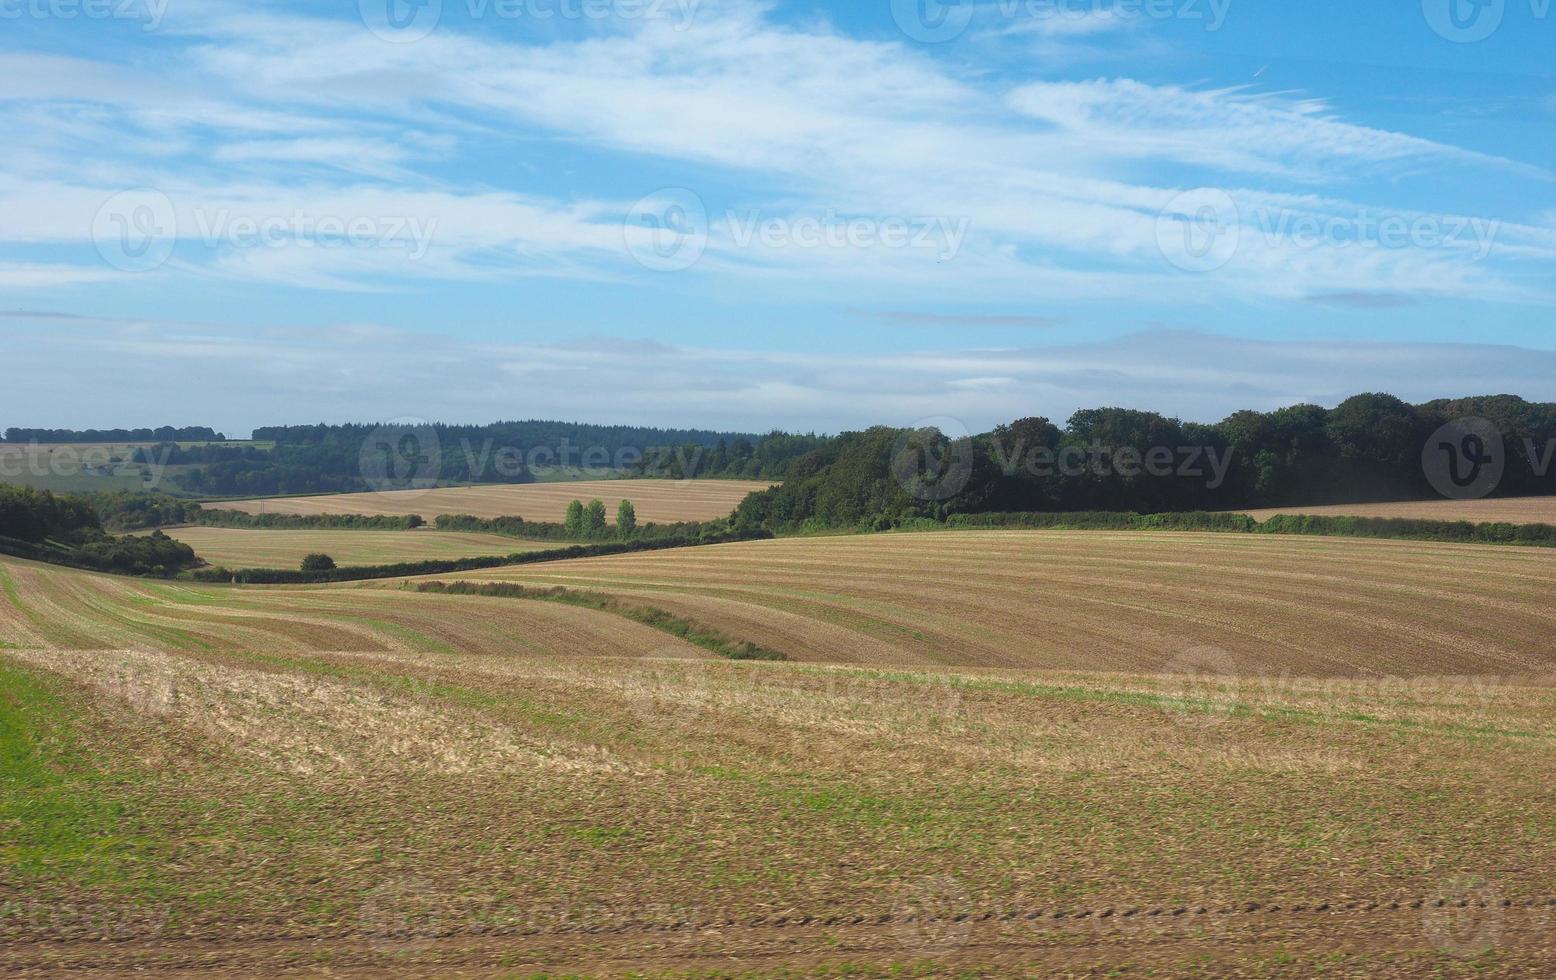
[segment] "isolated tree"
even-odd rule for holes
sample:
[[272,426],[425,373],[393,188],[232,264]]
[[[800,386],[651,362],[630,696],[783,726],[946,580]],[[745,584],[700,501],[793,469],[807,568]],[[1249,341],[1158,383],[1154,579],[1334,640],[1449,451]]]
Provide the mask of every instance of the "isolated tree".
[[637,521],[635,513],[635,509],[630,500],[623,499],[618,506],[616,522],[617,535],[623,539],[630,538],[637,528]]
[[310,553],[303,558],[300,567],[303,572],[323,572],[333,570],[337,567],[335,562],[329,555],[321,553]]
[[602,536],[606,529],[606,507],[600,499],[594,499],[586,506],[583,520],[585,535],[592,538]]
[[580,500],[575,499],[568,504],[564,523],[564,527],[568,536],[576,538],[584,535],[584,507]]

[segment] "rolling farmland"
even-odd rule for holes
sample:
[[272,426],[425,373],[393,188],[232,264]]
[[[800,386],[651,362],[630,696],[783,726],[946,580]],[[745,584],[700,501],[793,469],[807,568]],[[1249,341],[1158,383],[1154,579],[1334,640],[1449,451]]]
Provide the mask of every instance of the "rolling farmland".
[[1241,511],[1261,521],[1277,514],[1309,514],[1313,515],[1406,518],[1453,521],[1556,524],[1556,496],[1483,499],[1459,501],[1447,499],[1385,503],[1282,507]]
[[1132,532],[967,531],[784,539],[463,573],[460,578],[588,588],[647,598],[803,660],[842,663],[1139,671],[1160,671],[1199,647],[1235,671],[1318,676],[1464,674],[1543,674],[1556,667],[1556,608],[1549,602],[1549,584],[1556,575],[1556,550],[1314,537]]
[[259,530],[201,526],[173,528],[166,534],[191,546],[207,563],[232,568],[296,568],[306,554],[321,552],[330,555],[338,565],[362,565],[507,554],[557,546],[554,542],[534,542],[493,534],[430,531],[326,530]]
[[14,763],[0,773],[0,965],[17,972],[102,967],[249,973],[289,968],[367,973],[390,966],[430,973],[770,973],[781,964],[809,973],[1090,972],[1280,976],[1536,975],[1556,936],[1548,779],[1556,758],[1549,550],[1381,541],[1142,533],[951,532],[763,541],[457,575],[591,588],[684,614],[788,653],[788,663],[731,662],[618,615],[532,600],[416,592],[392,583],[251,589],[122,579],[0,559],[0,746]]
[[532,521],[561,522],[570,501],[601,499],[612,522],[620,499],[632,500],[639,522],[667,523],[725,518],[748,493],[767,488],[769,483],[726,480],[607,480],[482,486],[229,501],[211,505],[250,513],[394,515],[420,514],[429,521],[439,514],[464,514],[484,518],[519,516]]

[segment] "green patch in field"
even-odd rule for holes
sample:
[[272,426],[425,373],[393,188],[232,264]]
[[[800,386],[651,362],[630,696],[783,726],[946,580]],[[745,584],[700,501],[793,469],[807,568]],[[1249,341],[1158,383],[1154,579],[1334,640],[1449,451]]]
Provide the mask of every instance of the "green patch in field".
[[153,860],[154,843],[128,830],[124,803],[115,795],[112,777],[90,759],[75,735],[81,721],[63,682],[0,662],[0,865],[14,878],[66,879],[80,885],[109,885],[152,891],[159,862]]

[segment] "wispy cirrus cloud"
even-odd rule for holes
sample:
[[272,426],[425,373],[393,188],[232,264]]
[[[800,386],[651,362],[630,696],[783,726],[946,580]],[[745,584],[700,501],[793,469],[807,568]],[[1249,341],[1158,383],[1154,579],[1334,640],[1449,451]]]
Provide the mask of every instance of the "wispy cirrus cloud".
[[[1361,225],[1372,215],[1412,219],[1432,209],[1353,200],[1359,177],[1465,169],[1543,181],[1525,165],[1429,139],[1351,122],[1321,99],[1251,90],[1148,83],[1129,77],[1016,81],[968,72],[899,43],[780,23],[767,3],[706,2],[691,22],[625,21],[577,34],[441,29],[413,44],[387,44],[356,20],[229,4],[169,9],[163,31],[177,43],[171,72],[59,55],[0,54],[0,65],[22,80],[0,93],[0,117],[30,148],[0,168],[0,201],[10,208],[4,241],[90,244],[94,210],[124,186],[151,186],[172,200],[181,248],[163,272],[342,290],[543,277],[608,281],[637,275],[622,223],[636,195],[630,176],[647,165],[697,190],[708,213],[703,257],[686,273],[700,281],[895,285],[928,302],[974,287],[994,300],[1026,297],[1247,302],[1368,293],[1543,303],[1556,243],[1547,226],[1503,221],[1484,255],[1453,241],[1370,247],[1301,235],[1305,221]],[[928,219],[966,224],[955,254],[866,246],[831,249],[740,238],[735,217],[749,212],[790,224],[820,213],[851,220]],[[241,248],[228,235],[204,233],[215,214],[274,220],[299,213],[436,226],[413,263],[400,248],[314,249],[284,236],[269,249]],[[1218,269],[1187,276],[1162,252],[1163,213],[1183,189],[1218,186],[1235,207],[1239,246]],[[1077,41],[1141,26],[1104,7],[1089,16],[1014,20],[1006,30]],[[526,168],[527,147],[583,152],[607,179],[559,181],[542,153]],[[451,182],[442,170],[450,160],[508,153],[518,165]],[[1435,203],[1443,218],[1467,212],[1445,197]]]

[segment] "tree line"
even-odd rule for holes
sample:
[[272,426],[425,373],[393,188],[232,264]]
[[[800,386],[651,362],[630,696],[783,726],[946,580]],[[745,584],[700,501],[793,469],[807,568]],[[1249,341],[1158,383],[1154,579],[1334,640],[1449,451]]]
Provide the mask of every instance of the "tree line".
[[1332,409],[1306,404],[1265,412],[1241,411],[1216,424],[1187,423],[1152,412],[1121,408],[1088,409],[1074,413],[1062,427],[1038,417],[1017,420],[980,435],[955,440],[933,429],[914,431],[881,427],[844,434],[793,461],[781,486],[749,496],[736,510],[736,526],[765,528],[891,526],[901,521],[971,513],[1100,511],[1149,513],[1223,510],[1432,498],[1438,496],[1422,465],[1429,438],[1446,423],[1465,416],[1485,418],[1501,433],[1507,460],[1498,495],[1550,493],[1556,476],[1546,469],[1556,451],[1556,406],[1507,395],[1434,401],[1414,406],[1385,393],[1351,397]]
[[82,430],[10,427],[4,431],[3,443],[115,443],[225,441],[225,435],[208,427],[200,426],[181,427],[164,426],[156,428],[110,429],[90,429]]
[[22,557],[85,568],[131,574],[170,575],[200,563],[191,547],[157,532],[139,536],[115,536],[107,533],[93,504],[85,497],[34,490],[28,487],[0,484],[0,552]]

